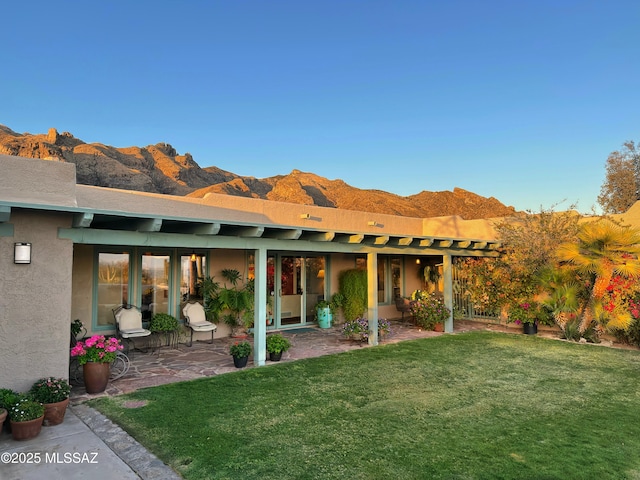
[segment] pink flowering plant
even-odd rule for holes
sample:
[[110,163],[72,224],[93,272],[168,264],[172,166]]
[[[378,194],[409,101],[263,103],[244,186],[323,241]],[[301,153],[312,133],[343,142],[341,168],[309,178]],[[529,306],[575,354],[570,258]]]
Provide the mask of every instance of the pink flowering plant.
[[508,321],[515,323],[518,325],[525,324],[551,324],[550,318],[550,313],[544,309],[541,305],[534,301],[524,301],[511,306],[508,311]]
[[114,337],[107,338],[103,335],[95,335],[83,341],[78,341],[71,351],[71,356],[78,358],[79,365],[83,365],[89,362],[104,363],[109,363],[114,362],[117,352],[123,349],[123,347],[118,339]]
[[58,403],[69,398],[71,387],[68,381],[62,378],[49,377],[38,380],[34,383],[28,393],[37,401],[44,404]]
[[422,290],[417,290],[412,293],[411,300],[411,312],[415,319],[417,324],[426,329],[433,330],[436,323],[443,323],[451,316],[451,311],[445,306],[443,297]]

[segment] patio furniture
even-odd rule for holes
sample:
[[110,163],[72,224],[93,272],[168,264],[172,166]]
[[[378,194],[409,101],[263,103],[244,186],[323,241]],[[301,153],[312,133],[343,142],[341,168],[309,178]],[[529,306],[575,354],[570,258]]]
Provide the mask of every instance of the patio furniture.
[[191,329],[190,343],[186,346],[191,347],[193,343],[193,332],[204,332],[211,331],[211,339],[210,344],[213,343],[214,333],[217,329],[216,325],[206,320],[206,315],[203,307],[200,303],[194,302],[196,303],[187,303],[183,308],[183,313],[185,317],[185,325]]
[[411,302],[409,299],[399,296],[398,295],[395,299],[396,310],[402,313],[402,321],[404,321],[404,317],[405,313],[407,313],[411,314]]
[[142,313],[135,305],[124,304],[112,310],[115,319],[117,336],[126,344],[128,353],[131,343],[134,349],[136,348],[135,343],[135,339],[151,336],[151,331],[143,328],[142,321]]

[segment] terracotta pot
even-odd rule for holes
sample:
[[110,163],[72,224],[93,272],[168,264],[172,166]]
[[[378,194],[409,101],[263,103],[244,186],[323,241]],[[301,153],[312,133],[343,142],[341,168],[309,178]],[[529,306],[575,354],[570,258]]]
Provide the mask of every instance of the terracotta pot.
[[86,392],[91,394],[98,393],[105,391],[110,375],[110,363],[89,362],[83,365],[83,373]]
[[435,322],[434,329],[432,329],[436,332],[444,332],[444,323],[440,322],[436,323]]
[[2,433],[3,427],[5,421],[8,416],[8,413],[6,409],[0,408],[0,434]]
[[248,362],[248,356],[244,357],[239,357],[233,356],[234,366],[237,368],[242,368],[246,366]]
[[47,404],[43,404],[45,410],[44,417],[43,426],[52,426],[61,424],[63,422],[67,407],[69,403],[69,398],[59,402]]
[[19,441],[28,440],[37,437],[41,431],[44,417],[44,415],[34,420],[20,422],[10,421],[11,425],[12,435],[13,439]]

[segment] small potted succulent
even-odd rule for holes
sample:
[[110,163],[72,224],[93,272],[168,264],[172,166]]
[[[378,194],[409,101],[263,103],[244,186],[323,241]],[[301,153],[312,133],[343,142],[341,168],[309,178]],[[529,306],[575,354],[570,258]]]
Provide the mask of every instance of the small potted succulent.
[[250,343],[247,341],[237,341],[232,343],[229,350],[230,354],[233,356],[234,364],[235,368],[242,368],[246,366],[248,361],[248,358],[251,353],[252,349]]
[[280,361],[283,353],[291,347],[291,342],[281,334],[272,334],[267,336],[266,341],[266,350],[269,352],[271,361]]
[[31,439],[38,436],[42,428],[44,416],[44,406],[38,402],[25,395],[20,395],[14,404],[8,409],[13,439],[18,441]]
[[43,423],[44,426],[50,426],[57,425],[63,422],[67,407],[69,403],[69,399],[71,387],[68,381],[62,378],[48,377],[39,380],[34,383],[29,391],[29,395],[36,401],[43,404],[45,411],[45,417]]

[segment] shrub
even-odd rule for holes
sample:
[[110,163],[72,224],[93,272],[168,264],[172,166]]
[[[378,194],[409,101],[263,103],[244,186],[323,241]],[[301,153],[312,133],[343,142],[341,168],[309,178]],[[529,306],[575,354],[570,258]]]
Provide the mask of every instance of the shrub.
[[153,332],[172,332],[178,330],[179,324],[176,318],[166,313],[156,313],[152,318],[150,323],[149,330]]
[[341,272],[339,276],[339,291],[342,296],[342,308],[344,316],[347,321],[353,320],[363,315],[368,306],[368,298],[367,271],[362,269],[349,269]]

